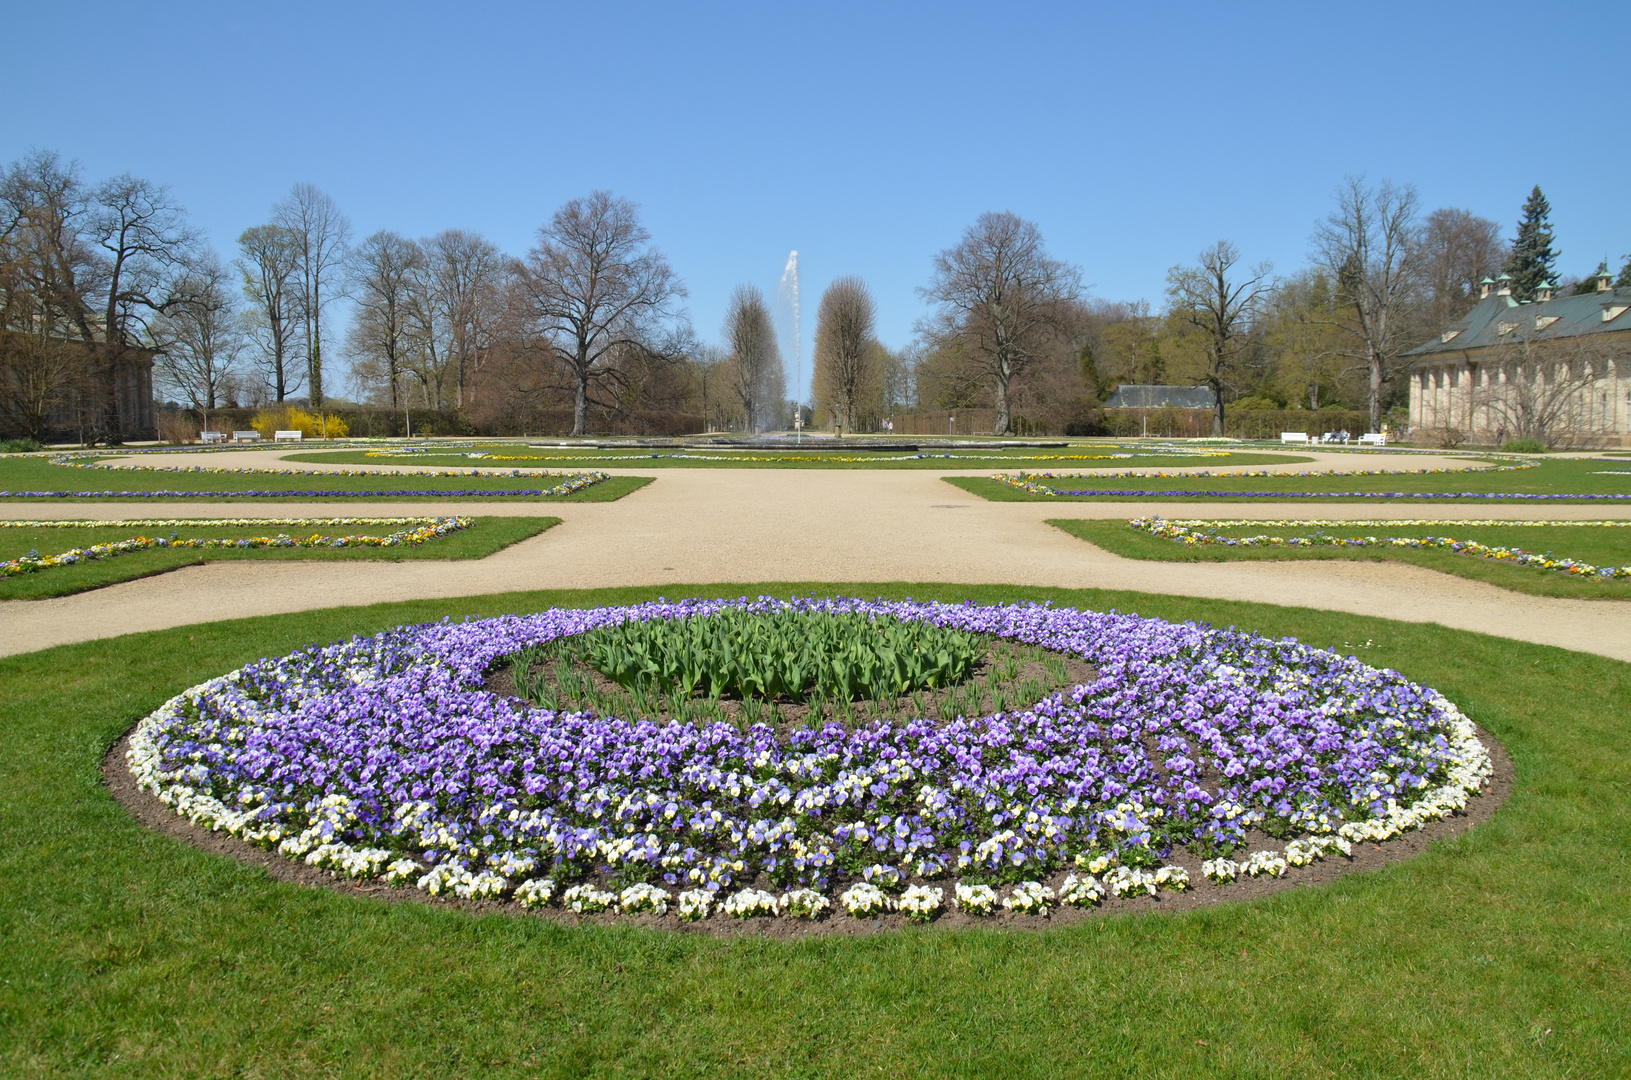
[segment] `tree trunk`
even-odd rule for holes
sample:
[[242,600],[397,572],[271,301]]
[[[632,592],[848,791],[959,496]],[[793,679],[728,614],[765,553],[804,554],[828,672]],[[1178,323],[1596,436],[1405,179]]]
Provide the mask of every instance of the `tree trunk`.
[[1011,376],[1005,372],[999,372],[996,387],[995,401],[996,411],[993,427],[993,435],[1008,435],[1010,425],[1008,398],[1009,384]]
[[586,403],[587,377],[580,372],[576,381],[574,397],[574,424],[572,432],[573,437],[586,435]]
[[320,340],[314,340],[308,370],[308,386],[310,403],[314,411],[320,411],[324,400],[322,382],[322,364]]
[[1382,358],[1372,347],[1369,351],[1369,424],[1371,433],[1378,433],[1380,429],[1380,399],[1383,371]]

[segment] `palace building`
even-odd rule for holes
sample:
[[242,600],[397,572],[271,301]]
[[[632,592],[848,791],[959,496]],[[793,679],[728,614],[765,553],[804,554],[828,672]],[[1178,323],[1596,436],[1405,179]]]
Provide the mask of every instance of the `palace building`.
[[1531,302],[1514,299],[1507,276],[1482,282],[1480,300],[1468,314],[1410,353],[1410,418],[1419,439],[1434,432],[1453,432],[1476,443],[1535,437],[1555,446],[1628,445],[1631,435],[1631,288],[1615,288],[1608,274],[1598,275],[1590,292],[1564,296],[1542,287]]

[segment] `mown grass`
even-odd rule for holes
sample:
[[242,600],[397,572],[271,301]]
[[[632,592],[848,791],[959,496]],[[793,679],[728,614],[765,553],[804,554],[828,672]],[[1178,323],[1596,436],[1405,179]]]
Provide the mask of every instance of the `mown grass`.
[[[1602,494],[1631,495],[1631,469],[1614,462],[1573,459],[1544,460],[1531,469],[1366,476],[1309,474],[1245,477],[1211,476],[1128,477],[1038,480],[1040,484],[1062,490],[1113,490],[1134,495],[1091,496],[1034,494],[986,477],[945,477],[950,483],[990,501],[1044,501],[1053,502],[1123,500],[1147,493],[1165,498],[1168,491],[1196,492],[1195,501],[1265,501],[1235,492],[1345,492],[1368,493],[1352,500],[1338,498],[1309,500],[1310,504],[1347,501],[1376,501],[1390,493],[1451,493],[1442,500],[1410,499],[1411,503],[1427,506],[1436,501],[1456,501],[1455,495],[1496,492],[1541,494],[1555,496]],[[1364,468],[1364,457],[1355,455],[1351,468]],[[1527,500],[1464,500],[1497,503]],[[1593,500],[1609,505],[1628,500]],[[1076,472],[1071,468],[1038,471]]]
[[[410,547],[383,548],[209,549],[154,549],[46,569],[0,580],[0,600],[35,599],[67,595],[207,562],[257,560],[397,561],[427,559],[456,560],[479,559],[559,524],[560,518],[481,517],[465,529]],[[295,537],[357,535],[381,536],[413,526],[225,526],[204,519],[185,525],[144,529],[114,524],[95,528],[0,527],[0,561],[17,558],[32,550],[48,556],[99,543],[117,542],[135,537],[232,538],[287,534]]]
[[[54,465],[44,456],[0,456],[0,492],[53,491],[84,492],[249,492],[333,492],[337,495],[301,495],[301,499],[344,501],[355,498],[383,501],[423,500],[429,496],[413,493],[434,490],[501,492],[548,489],[560,481],[545,477],[381,475],[282,475],[270,473],[196,473],[124,468],[84,468]],[[652,481],[647,477],[618,476],[568,496],[479,495],[475,498],[509,501],[584,502],[614,501]],[[142,499],[94,496],[45,499],[0,494],[0,501],[27,502],[115,501],[134,504]],[[208,465],[210,454],[160,456],[159,465]],[[374,491],[407,491],[403,496],[372,496]],[[213,503],[225,502],[220,497],[203,496]],[[183,501],[186,494],[161,497]]]
[[450,468],[491,463],[491,467],[531,467],[556,469],[643,468],[713,469],[718,468],[771,469],[863,469],[1028,468],[1042,470],[1111,469],[1133,467],[1175,468],[1202,465],[1265,465],[1304,462],[1311,458],[1275,453],[1229,451],[1227,458],[1141,452],[1137,458],[1113,457],[1116,446],[1077,445],[1056,449],[1029,450],[993,448],[962,451],[924,451],[920,456],[903,451],[812,452],[794,449],[735,451],[699,446],[687,448],[684,457],[675,457],[676,450],[560,450],[497,444],[469,448],[504,455],[505,459],[470,459],[466,450],[373,456],[366,449],[302,454],[285,459],[291,461],[354,464],[428,465]]
[[[532,594],[344,609],[222,623],[70,646],[0,661],[0,943],[0,1069],[13,1075],[76,1073],[183,1076],[1202,1076],[1616,1076],[1631,1073],[1631,768],[1628,764],[1631,665],[1432,626],[1266,606],[1127,594],[988,587],[777,585]],[[97,777],[100,755],[130,724],[180,689],[258,657],[407,621],[679,595],[736,595],[766,591],[1006,600],[1028,598],[1242,626],[1344,648],[1438,686],[1504,742],[1517,764],[1517,791],[1492,822],[1404,864],[1259,901],[1184,913],[1109,918],[1038,933],[918,930],[866,938],[730,940],[467,914],[446,907],[381,903],[278,883],[260,872],[142,829],[106,793]]]
[[[1631,599],[1631,579],[1605,580],[1576,577],[1557,571],[1520,566],[1487,558],[1441,551],[1382,548],[1186,546],[1131,527],[1124,520],[1052,519],[1047,523],[1118,556],[1155,561],[1189,562],[1329,560],[1372,561],[1389,560],[1408,563],[1533,595],[1596,599]],[[1631,527],[1462,526],[1448,523],[1436,526],[1368,526],[1326,525],[1322,531],[1337,537],[1435,536],[1469,540],[1613,567],[1631,565]],[[1312,534],[1316,529],[1289,521],[1242,528],[1225,524],[1213,530],[1230,537],[1264,535],[1292,537]]]

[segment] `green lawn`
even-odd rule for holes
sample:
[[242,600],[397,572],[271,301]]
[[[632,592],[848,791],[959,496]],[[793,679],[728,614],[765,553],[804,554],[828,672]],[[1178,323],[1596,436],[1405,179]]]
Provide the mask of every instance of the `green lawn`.
[[1055,449],[1007,450],[997,447],[964,451],[926,451],[920,456],[898,451],[872,452],[727,451],[700,446],[685,449],[686,457],[675,457],[676,450],[560,450],[511,444],[472,446],[470,450],[506,455],[502,460],[469,458],[463,448],[441,453],[421,453],[372,456],[365,449],[301,454],[286,460],[354,464],[414,464],[449,468],[475,466],[594,470],[604,468],[920,469],[971,468],[1057,470],[1194,467],[1208,465],[1272,465],[1307,461],[1311,458],[1275,453],[1229,451],[1229,456],[1212,458],[1139,450],[1140,457],[1116,458],[1118,446],[1082,444]]
[[[1279,561],[1334,559],[1405,562],[1535,595],[1603,599],[1631,599],[1631,579],[1601,581],[1572,577],[1563,573],[1441,551],[1381,548],[1185,546],[1131,527],[1123,520],[1053,519],[1048,523],[1114,554],[1135,559],[1182,562]],[[1631,566],[1631,528],[1608,527],[1466,526],[1447,524],[1429,527],[1396,525],[1357,527],[1335,524],[1322,529],[1335,537],[1388,536],[1435,536],[1469,540],[1587,562],[1599,566]],[[1293,537],[1310,535],[1316,528],[1287,522],[1240,528],[1226,525],[1212,530],[1230,537],[1265,535]]]
[[[1184,913],[1104,918],[1043,932],[913,930],[874,937],[736,940],[465,913],[416,903],[391,904],[298,887],[138,827],[98,781],[99,757],[132,723],[180,689],[258,657],[410,621],[686,594],[690,589],[534,594],[335,610],[223,623],[72,646],[0,661],[0,944],[0,1072],[20,1076],[78,1073],[177,1076],[1040,1076],[1454,1077],[1623,1076],[1631,1072],[1631,739],[1631,665],[1431,626],[1301,610],[1132,594],[980,586],[800,586],[801,591],[986,600],[1037,599],[1249,627],[1325,645],[1367,642],[1359,656],[1438,686],[1506,744],[1517,766],[1516,792],[1492,822],[1406,863],[1261,900]],[[732,596],[794,587],[733,585],[704,592]]]
[[[97,492],[252,492],[330,492],[334,495],[302,495],[297,497],[344,499],[362,497],[376,502],[426,498],[413,492],[448,490],[488,492],[543,490],[560,482],[546,477],[498,477],[386,475],[282,475],[267,473],[193,473],[138,469],[86,468],[52,465],[44,456],[0,456],[0,500],[26,502],[84,501],[73,498],[47,500],[4,494],[10,492],[43,491]],[[650,482],[650,477],[615,477],[572,495],[549,497],[545,501],[599,502],[615,500]],[[170,456],[155,455],[163,465],[208,465],[209,454],[179,454]],[[474,496],[515,501],[540,497],[496,494]],[[397,496],[369,496],[374,491],[403,491],[409,494]],[[146,500],[114,497],[112,501],[136,503]],[[162,496],[181,500],[188,496],[183,494]],[[228,501],[214,496],[212,502]]]
[[[1119,494],[1108,496],[1037,495],[985,477],[946,477],[948,482],[990,501],[1099,501],[1143,497],[1165,497],[1166,492],[1198,492],[1195,501],[1264,501],[1238,492],[1271,492],[1446,493],[1525,493],[1558,496],[1589,494],[1631,495],[1631,469],[1614,462],[1562,459],[1542,461],[1537,467],[1523,470],[1379,475],[1302,475],[1242,477],[1217,476],[1117,477],[1101,481],[1094,478],[1039,480],[1044,485],[1065,490],[1115,490]],[[1530,504],[1547,500],[1467,500],[1496,504]],[[1340,501],[1373,501],[1362,496],[1354,499],[1308,499],[1309,505]],[[1441,500],[1413,499],[1401,501],[1424,507]],[[1631,502],[1627,500],[1599,500],[1604,506]],[[1361,469],[1363,458],[1356,456],[1352,467]],[[1076,472],[1073,468],[1037,471]],[[1425,509],[1419,516],[1431,516]]]
[[[286,561],[291,560],[366,560],[377,561],[478,559],[549,529],[561,521],[555,517],[480,517],[465,529],[409,547],[388,548],[210,549],[151,549],[0,579],[0,600],[33,599],[66,595],[193,565],[228,560]],[[386,525],[327,526],[220,526],[204,520],[194,524],[146,529],[123,525],[90,528],[0,527],[0,561],[18,558],[33,549],[43,556],[57,555],[74,548],[121,541],[134,537],[229,538],[286,534],[293,536],[386,535],[412,526]]]

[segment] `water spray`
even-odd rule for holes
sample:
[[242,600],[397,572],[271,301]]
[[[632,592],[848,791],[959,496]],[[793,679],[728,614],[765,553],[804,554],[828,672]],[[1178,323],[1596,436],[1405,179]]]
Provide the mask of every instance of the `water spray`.
[[800,318],[801,310],[798,251],[793,249],[790,254],[778,287],[777,298],[778,305],[785,317],[790,317],[792,354],[795,362],[795,376],[794,381],[795,409],[794,424],[797,442],[802,440],[802,340]]

